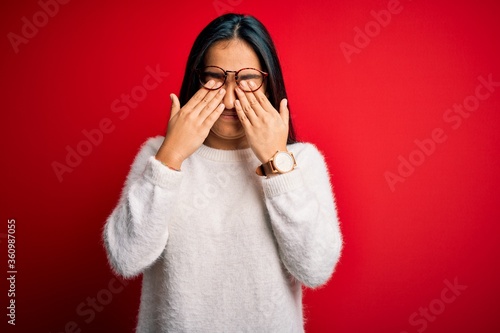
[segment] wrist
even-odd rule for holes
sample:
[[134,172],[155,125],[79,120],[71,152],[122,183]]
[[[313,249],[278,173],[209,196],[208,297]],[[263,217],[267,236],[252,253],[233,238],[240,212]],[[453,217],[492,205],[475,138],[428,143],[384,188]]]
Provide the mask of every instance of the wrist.
[[293,153],[286,150],[278,150],[268,161],[259,166],[256,170],[257,175],[269,177],[274,175],[287,173],[291,171],[296,168],[297,164]]
[[181,171],[180,166],[178,168],[177,166],[175,167],[172,166],[155,156],[156,159],[163,165],[171,170],[180,172]]
[[271,149],[262,154],[259,154],[259,156],[257,156],[261,163],[266,163],[270,161],[276,153],[278,151],[288,152],[286,145],[283,145],[276,149]]
[[181,170],[181,167],[184,159],[183,159],[181,155],[169,149],[162,146],[160,148],[155,156],[155,158],[165,166],[172,170],[179,171]]

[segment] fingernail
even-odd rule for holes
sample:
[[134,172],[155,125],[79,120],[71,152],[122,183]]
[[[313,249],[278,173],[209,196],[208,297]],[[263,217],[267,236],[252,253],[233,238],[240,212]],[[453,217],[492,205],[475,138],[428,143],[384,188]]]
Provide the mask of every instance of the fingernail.
[[173,101],[173,94],[170,94],[169,96],[171,100],[172,103]]
[[208,81],[207,86],[212,87],[213,86],[215,82],[213,80],[209,80],[211,81]]
[[251,88],[252,87],[255,87],[256,86],[254,82],[252,81],[251,80],[249,84]]
[[285,107],[288,107],[288,101],[289,100],[285,99],[284,100]]
[[219,94],[222,95],[227,91],[223,88],[219,90]]

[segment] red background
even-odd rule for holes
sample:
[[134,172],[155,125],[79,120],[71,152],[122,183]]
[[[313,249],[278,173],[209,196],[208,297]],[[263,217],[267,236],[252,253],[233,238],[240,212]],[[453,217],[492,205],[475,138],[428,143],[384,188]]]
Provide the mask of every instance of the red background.
[[[1,79],[2,172],[0,244],[2,276],[6,276],[7,219],[15,219],[17,240],[16,327],[9,326],[3,312],[1,326],[17,332],[79,332],[132,332],[139,303],[140,279],[131,281],[123,290],[107,286],[112,277],[101,242],[101,228],[117,201],[129,166],[142,141],[164,132],[170,103],[167,94],[179,91],[187,55],[197,33],[223,10],[253,14],[268,27],[277,45],[283,67],[293,119],[300,139],[314,143],[324,152],[332,174],[346,247],[335,274],[325,288],[305,291],[306,332],[500,332],[499,310],[500,280],[498,265],[499,206],[500,86],[496,88],[456,130],[442,118],[449,108],[475,93],[479,75],[500,82],[499,5],[496,1],[447,1],[401,0],[399,14],[393,14],[389,23],[379,31],[372,30],[369,44],[352,54],[349,63],[339,47],[343,42],[354,45],[355,28],[375,27],[370,12],[387,9],[389,0],[366,0],[354,2],[237,0],[177,1],[69,1],[15,52],[8,38],[9,32],[21,35],[24,15],[30,20],[42,9],[36,1],[4,0],[1,4]],[[124,120],[111,110],[111,103],[142,83],[148,66],[170,73]],[[74,149],[86,139],[82,131],[96,129],[104,118],[111,120],[113,128],[60,182],[52,167],[54,160],[64,165],[68,146]],[[398,174],[399,156],[422,163],[391,190],[384,176],[387,171]],[[433,129],[442,128],[446,139],[428,156],[418,153],[414,141],[430,139]],[[6,278],[1,277],[1,308],[7,313]],[[446,282],[455,282],[468,288],[450,294]],[[106,304],[94,311],[86,302],[97,297]],[[428,319],[418,312],[431,306]],[[87,315],[76,312],[80,305]]]

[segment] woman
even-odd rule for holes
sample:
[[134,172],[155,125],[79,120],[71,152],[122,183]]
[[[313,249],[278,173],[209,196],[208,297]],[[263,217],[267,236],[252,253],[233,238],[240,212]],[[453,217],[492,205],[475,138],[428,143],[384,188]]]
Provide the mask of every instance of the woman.
[[289,117],[285,89],[280,66],[272,40],[262,24],[251,16],[228,14],[213,20],[197,38],[189,56],[179,99],[172,93],[171,113],[166,136],[149,139],[142,147],[133,164],[118,204],[106,222],[104,238],[109,260],[115,272],[125,277],[143,274],[141,302],[137,332],[303,332],[302,299],[301,286],[316,287],[325,283],[331,275],[340,255],[342,241],[327,169],[322,156],[312,144],[296,143]]

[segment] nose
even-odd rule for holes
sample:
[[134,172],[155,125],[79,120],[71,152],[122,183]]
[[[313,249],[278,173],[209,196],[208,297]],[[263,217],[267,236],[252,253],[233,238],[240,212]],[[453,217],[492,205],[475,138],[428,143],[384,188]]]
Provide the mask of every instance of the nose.
[[235,107],[236,95],[235,89],[237,85],[235,80],[234,75],[228,75],[225,82],[224,87],[226,89],[226,93],[223,99],[223,103],[224,103],[226,109],[234,109]]

